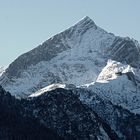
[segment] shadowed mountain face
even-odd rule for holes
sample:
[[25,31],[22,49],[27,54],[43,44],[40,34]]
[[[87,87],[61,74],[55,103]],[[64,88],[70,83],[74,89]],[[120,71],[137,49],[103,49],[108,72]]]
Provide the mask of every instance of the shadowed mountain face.
[[[79,36],[82,37],[82,35],[92,28],[95,28],[96,30],[96,26],[95,24],[90,18],[86,17],[84,19],[74,26],[59,34],[58,34],[44,42],[42,45],[40,45],[36,48],[18,57],[10,66],[7,70],[8,77],[18,77],[22,71],[26,70],[26,69],[32,65],[35,65],[42,61],[49,61],[55,57],[60,53],[69,49],[74,46],[71,46],[68,41],[74,42],[75,37]],[[14,67],[17,66],[17,68]],[[18,72],[17,70],[18,68]]]
[[[89,140],[91,139],[95,140],[98,138],[104,139],[105,138],[109,138],[108,134],[103,130],[102,125],[97,116],[92,110],[85,105],[81,103],[77,96],[72,93],[71,91],[60,89],[47,93],[42,96],[31,99],[27,99],[21,100],[16,99],[8,93],[6,92],[0,86],[0,114],[1,112],[0,119],[0,139],[8,140],[17,139],[25,140],[28,139],[34,140],[35,139],[40,140],[44,139],[51,140],[55,139],[56,140],[76,140],[85,139]],[[115,135],[111,137],[115,137]]]
[[83,89],[63,89],[57,88],[51,91],[42,93],[41,95],[31,98],[24,99],[20,100],[16,99],[0,87],[0,114],[1,112],[0,121],[0,138],[5,140],[16,139],[20,138],[21,140],[32,139],[46,139],[51,140],[55,139],[68,140],[81,140],[79,139],[95,140],[99,139],[104,140],[138,140],[140,136],[140,130],[139,132],[140,122],[140,116],[132,114],[127,110],[125,110],[121,107],[114,105],[109,101],[102,100],[97,94],[87,90]]
[[11,92],[11,94],[23,97],[32,93],[39,89],[54,83],[58,83],[73,84],[77,86],[80,86],[88,83],[95,82],[98,75],[106,64],[108,59],[112,59],[120,62],[130,64],[132,67],[139,68],[140,64],[140,46],[137,41],[126,38],[117,37],[112,34],[108,33],[96,25],[89,17],[85,17],[80,21],[76,24],[63,32],[60,33],[49,39],[34,49],[18,57],[14,62],[10,64],[6,71],[0,79],[0,83],[6,90]]
[[49,129],[41,124],[40,123],[39,121],[30,115],[25,113],[25,110],[22,104],[22,101],[16,99],[10,95],[11,94],[6,92],[2,89],[1,85],[0,87],[0,127],[0,139],[3,140],[29,140],[41,140],[45,139],[50,140],[62,140],[62,138],[58,136],[55,132],[50,129]]
[[111,56],[112,59],[117,61],[120,62],[125,62],[133,67],[138,68],[140,68],[140,46],[137,41],[133,40],[131,40],[128,38],[123,38],[117,37],[114,41],[112,45],[111,46],[108,51],[110,52]]

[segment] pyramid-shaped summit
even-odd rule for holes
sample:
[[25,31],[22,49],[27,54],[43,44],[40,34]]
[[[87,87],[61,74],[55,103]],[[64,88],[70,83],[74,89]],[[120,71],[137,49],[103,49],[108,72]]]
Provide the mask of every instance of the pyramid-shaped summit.
[[131,65],[137,67],[137,64],[139,64],[139,44],[133,40],[114,36],[114,35],[107,32],[96,25],[93,20],[86,16],[76,24],[64,31],[54,36],[32,50],[20,56],[13,62],[9,66],[4,74],[0,78],[0,83],[5,89],[9,91],[14,95],[19,96],[23,96],[28,95],[44,87],[54,83],[73,84],[76,86],[80,86],[88,83],[95,82],[98,75],[106,64],[108,59],[113,59],[122,62],[126,62]]
[[97,28],[96,24],[95,23],[90,17],[87,16],[83,17],[76,25],[75,23],[75,27],[80,28],[84,29],[82,28],[88,28],[92,27]]
[[77,23],[81,24],[79,23],[87,22],[91,22],[95,24],[93,20],[88,16],[86,16],[84,17],[77,22]]

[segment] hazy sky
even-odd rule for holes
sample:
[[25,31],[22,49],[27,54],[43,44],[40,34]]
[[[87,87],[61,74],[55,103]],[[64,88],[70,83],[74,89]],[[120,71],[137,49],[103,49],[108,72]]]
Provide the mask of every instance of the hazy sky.
[[109,32],[112,32],[117,35],[124,36],[128,36],[135,39],[140,41],[140,0],[0,0],[0,66],[4,66],[10,63],[17,57],[21,54],[37,46],[47,39],[53,35],[62,31],[69,27],[82,18],[87,15],[99,26],[103,28]]

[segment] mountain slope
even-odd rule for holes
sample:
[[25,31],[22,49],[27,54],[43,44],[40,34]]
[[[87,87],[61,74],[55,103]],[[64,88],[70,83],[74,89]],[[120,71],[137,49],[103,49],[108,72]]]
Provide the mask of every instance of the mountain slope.
[[128,110],[127,109],[123,109],[122,107],[118,105],[114,105],[114,103],[113,103],[107,99],[102,99],[104,98],[100,97],[99,93],[96,93],[90,90],[84,89],[78,89],[78,91],[76,92],[79,96],[79,98],[83,103],[87,105],[97,113],[99,117],[111,127],[111,129],[115,131],[115,132],[121,140],[138,140],[140,136],[140,128],[139,130],[140,124],[140,115],[136,115],[132,113]]
[[101,98],[104,99],[110,100],[112,102],[117,105],[121,105],[124,108],[128,109],[133,112],[136,113],[140,114],[140,70],[134,68],[129,65],[120,63],[115,61],[109,60],[107,64],[99,75],[95,83],[93,85],[92,83],[88,85],[88,89],[92,90],[93,92],[98,93]]
[[[20,56],[13,62],[9,66],[0,78],[0,83],[6,90],[11,92],[11,94],[17,97],[24,97],[24,99],[18,100],[8,94],[10,98],[10,104],[11,102],[11,98],[15,101],[19,103],[19,112],[14,111],[25,121],[22,117],[26,115],[31,122],[37,119],[36,125],[43,125],[48,131],[51,129],[53,134],[54,133],[66,139],[70,138],[73,139],[98,139],[106,140],[108,139],[115,140],[113,139],[130,140],[139,140],[140,134],[140,110],[140,45],[136,40],[128,38],[119,37],[107,32],[96,25],[89,17],[85,17],[73,26],[49,39],[34,49]],[[12,106],[13,111],[16,107]],[[9,103],[9,100],[3,103]],[[7,95],[3,97],[7,99]],[[23,114],[19,114],[21,110]],[[7,110],[7,104],[5,105]]]
[[[25,103],[25,106],[29,106],[28,107],[30,113],[30,110],[34,110],[34,115],[40,120],[46,120],[42,122],[45,123],[51,127],[56,127],[59,131],[59,129],[64,130],[66,130],[61,132],[63,133],[66,131],[66,132],[70,132],[68,130],[73,127],[69,127],[65,125],[65,121],[69,122],[70,125],[73,126],[73,122],[78,125],[82,125],[83,127],[80,127],[83,133],[79,135],[80,131],[78,129],[75,133],[75,131],[71,130],[71,134],[80,136],[84,137],[85,131],[89,133],[95,131],[93,125],[92,129],[88,130],[89,126],[88,124],[92,113],[92,120],[94,120],[94,123],[90,122],[90,126],[95,123],[95,120],[99,122],[100,128],[100,130],[104,130],[107,134],[99,132],[103,135],[108,135],[109,138],[113,140],[117,139],[126,140],[131,140],[135,139],[138,140],[140,136],[140,130],[139,132],[140,122],[140,115],[136,115],[132,113],[128,110],[127,109],[123,109],[121,106],[115,105],[110,101],[106,99],[102,99],[99,94],[87,89],[81,88],[74,88],[70,89],[66,86],[62,89],[60,85],[52,85],[50,86],[45,88],[46,90],[43,89],[39,91],[31,96],[32,97],[29,104]],[[60,122],[59,127],[58,129],[57,126],[58,122],[59,124]],[[107,136],[106,139],[104,136],[103,140],[107,140]],[[87,113],[88,111],[88,118],[86,118]],[[86,119],[86,123],[84,123],[84,119]],[[87,126],[85,130],[84,126]],[[50,119],[48,120],[47,115]],[[77,114],[81,113],[80,114],[80,116]],[[83,107],[80,105],[81,103]],[[70,119],[65,119],[68,118]]]
[[56,86],[53,86],[52,90],[42,92],[40,95],[30,98],[20,100],[16,99],[6,92],[0,87],[0,110],[1,114],[0,119],[0,138],[3,139],[8,139],[8,140],[12,138],[16,139],[20,137],[20,139],[24,139],[28,138],[33,139],[42,139],[42,137],[48,139],[87,139],[91,139],[112,140],[130,140],[139,140],[140,135],[140,116],[133,114],[119,106],[113,105],[110,101],[101,99],[98,94],[86,89],[70,89],[60,88]]
[[[73,93],[73,91],[67,89],[57,88],[47,92],[43,92],[41,95],[34,97],[29,100],[29,102],[25,102],[25,105],[27,109],[28,109],[30,113],[32,111],[34,116],[42,122],[46,126],[52,129],[52,130],[56,130],[57,134],[58,134],[66,139],[70,137],[74,139],[101,139],[106,140],[104,139],[109,139],[111,131],[108,132],[110,133],[106,133],[102,125],[102,121],[99,121],[98,117],[95,112],[92,111],[89,107],[85,105],[79,100],[77,95]],[[114,133],[114,137],[112,134],[112,137],[117,140],[117,137]]]
[[0,126],[0,139],[3,140],[28,140],[26,139],[35,140],[40,140],[44,139],[51,140],[62,140],[62,138],[58,136],[55,132],[50,129],[47,128],[41,124],[40,123],[39,121],[32,116],[28,116],[30,115],[25,113],[26,112],[22,104],[22,101],[20,100],[15,99],[14,97],[10,95],[10,93],[5,92],[5,90],[0,86]]
[[[0,121],[0,139],[10,140],[13,139],[19,139],[24,140],[28,139],[32,140],[36,139],[40,140],[44,139],[51,140],[55,139],[56,140],[78,140],[82,139],[93,140],[99,139],[104,140],[109,140],[113,138],[114,140],[118,140],[117,135],[110,130],[106,133],[103,126],[102,127],[102,122],[99,120],[97,115],[89,108],[85,105],[79,100],[77,95],[70,90],[61,89],[57,89],[50,91],[46,93],[42,93],[42,95],[35,98],[30,98],[22,100],[16,99],[8,93],[3,90],[0,85],[0,114],[1,112]],[[110,128],[105,122],[103,125]]]
[[[50,84],[58,82],[63,82],[63,83],[79,85],[84,84],[88,82],[95,81],[96,78],[104,62],[100,53],[104,53],[105,52],[100,52],[101,48],[106,47],[111,45],[115,37],[96,26],[94,22],[90,18],[86,17],[79,22],[75,25],[63,32],[51,38],[45,42],[41,45],[27,53],[22,55],[13,62],[6,71],[6,72],[1,78],[0,82],[2,86],[13,94],[18,94],[20,90],[20,92],[24,93],[29,94],[37,89],[41,88]],[[83,76],[83,80],[79,78]],[[99,64],[99,67],[94,66]]]
[[[88,83],[95,82],[98,75],[104,66],[106,65],[107,59],[111,58],[115,59],[119,61],[126,62],[135,67],[139,67],[139,64],[136,62],[139,62],[139,44],[135,41],[128,38],[124,38],[116,37],[112,34],[108,33],[96,25],[89,17],[86,17],[73,26],[62,33],[58,34],[46,41],[41,45],[34,49],[20,56],[12,63],[10,65],[6,71],[0,79],[0,83],[6,90],[10,91],[13,95],[22,96],[28,95],[33,92],[50,84],[55,83],[60,83],[73,84],[77,86],[80,86]],[[134,53],[136,57],[132,58],[132,54]],[[120,50],[116,53],[115,49]],[[126,58],[124,54],[128,54]],[[20,93],[20,95],[17,94]]]

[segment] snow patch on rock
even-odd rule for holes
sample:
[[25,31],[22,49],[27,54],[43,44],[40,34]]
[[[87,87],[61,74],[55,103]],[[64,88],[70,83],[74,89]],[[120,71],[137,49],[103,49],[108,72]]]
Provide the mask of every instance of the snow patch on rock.
[[57,88],[63,88],[67,87],[63,84],[53,84],[48,86],[44,88],[43,88],[36,92],[30,95],[29,97],[36,97],[41,95],[46,92],[53,90],[55,90]]
[[125,108],[135,113],[136,111],[137,113],[139,112],[135,110],[139,110],[140,106],[140,86],[138,80],[139,80],[138,71],[130,66],[131,65],[125,65],[119,62],[109,60],[107,64],[99,75],[96,82],[95,83],[90,85],[88,88],[96,93],[104,99],[109,100],[113,103],[117,105],[120,105]]

